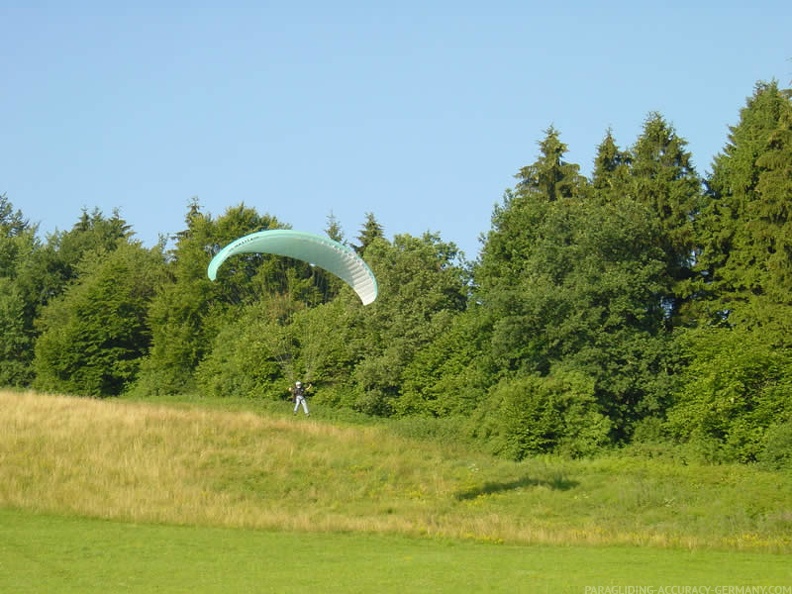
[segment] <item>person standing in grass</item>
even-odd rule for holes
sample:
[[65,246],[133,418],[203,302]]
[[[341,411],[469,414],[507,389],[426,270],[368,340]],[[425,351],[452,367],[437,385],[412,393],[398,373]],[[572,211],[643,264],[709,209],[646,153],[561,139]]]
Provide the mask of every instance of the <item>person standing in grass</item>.
[[294,386],[289,388],[292,395],[292,398],[295,404],[293,414],[296,415],[300,406],[302,405],[305,415],[309,416],[309,410],[307,404],[307,391],[311,389],[313,385],[309,384],[306,388],[300,381],[297,381]]

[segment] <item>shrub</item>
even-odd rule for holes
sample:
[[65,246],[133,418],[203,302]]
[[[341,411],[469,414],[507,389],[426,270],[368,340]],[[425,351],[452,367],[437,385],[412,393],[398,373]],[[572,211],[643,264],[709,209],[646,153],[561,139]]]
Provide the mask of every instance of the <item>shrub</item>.
[[756,460],[765,446],[765,433],[772,424],[788,422],[792,416],[792,408],[788,396],[792,383],[792,356],[782,349],[776,349],[765,341],[758,333],[724,328],[709,328],[688,333],[685,338],[688,343],[688,349],[694,356],[681,383],[683,387],[676,395],[676,401],[668,413],[668,429],[676,439],[706,453],[705,457],[725,461],[751,462]]
[[769,470],[792,469],[792,422],[777,424],[770,427],[765,434],[764,439],[764,447],[758,456],[758,460],[761,466]]
[[494,453],[515,460],[521,460],[532,455],[553,452],[558,452],[574,457],[591,455],[608,442],[610,423],[598,410],[594,394],[594,382],[580,373],[562,373],[543,377],[536,375],[503,381],[493,389],[479,417],[480,427],[473,432],[488,442]]

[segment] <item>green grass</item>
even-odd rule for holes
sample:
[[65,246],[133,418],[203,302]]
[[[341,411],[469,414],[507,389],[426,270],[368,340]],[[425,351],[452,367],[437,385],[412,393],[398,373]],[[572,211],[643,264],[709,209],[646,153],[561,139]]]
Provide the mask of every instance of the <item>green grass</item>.
[[166,405],[7,393],[0,394],[0,507],[132,522],[317,532],[358,532],[446,538],[505,544],[621,545],[792,553],[792,473],[762,471],[748,466],[687,466],[671,461],[618,456],[587,460],[537,458],[518,463],[493,459],[458,443],[403,437],[386,425],[368,426],[295,417],[285,413],[218,410],[198,404]]
[[623,454],[587,460],[537,458],[518,463],[490,458],[459,440],[438,438],[449,427],[385,423],[368,424],[355,415],[338,416],[315,405],[312,418],[292,417],[287,405],[231,400],[107,401],[0,391],[0,592],[303,592],[445,592],[585,592],[587,587],[682,585],[792,585],[792,473],[763,471],[747,465],[703,466]]
[[792,568],[786,555],[627,547],[529,546],[483,544],[442,539],[419,539],[382,535],[279,532],[192,526],[145,525],[43,515],[3,509],[0,513],[0,591],[19,594],[48,592],[89,594],[95,592],[187,592],[191,594],[237,592],[324,592],[328,593],[355,592],[451,592],[594,592],[591,588],[641,586],[654,589],[687,586],[780,586],[792,593]]

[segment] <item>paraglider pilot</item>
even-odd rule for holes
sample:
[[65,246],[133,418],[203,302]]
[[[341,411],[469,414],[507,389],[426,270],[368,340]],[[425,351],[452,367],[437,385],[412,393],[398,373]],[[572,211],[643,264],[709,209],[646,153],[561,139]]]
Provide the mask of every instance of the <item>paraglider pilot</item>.
[[295,404],[293,414],[296,415],[301,404],[302,405],[305,415],[308,416],[309,412],[306,399],[307,391],[311,389],[313,385],[309,384],[306,388],[300,381],[297,381],[294,386],[289,388],[292,395],[292,398]]

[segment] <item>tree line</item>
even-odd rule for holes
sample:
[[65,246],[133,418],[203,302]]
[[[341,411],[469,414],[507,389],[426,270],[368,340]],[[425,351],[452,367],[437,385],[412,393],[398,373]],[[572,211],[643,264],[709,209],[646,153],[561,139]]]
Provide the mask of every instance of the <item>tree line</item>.
[[206,278],[207,264],[222,246],[249,232],[290,226],[241,203],[214,218],[194,199],[187,208],[184,230],[152,247],[143,247],[119,212],[83,211],[73,228],[42,237],[5,194],[0,204],[0,385],[97,397],[198,393],[216,397],[281,398],[287,383],[300,378],[316,385],[321,403],[383,417],[438,417],[459,420],[459,427],[494,453],[516,459],[550,451],[581,457],[613,446],[673,447],[709,461],[759,462],[773,467],[792,466],[792,99],[789,91],[763,81],[749,96],[708,174],[697,173],[685,140],[659,113],[648,114],[638,139],[625,149],[606,131],[589,177],[565,159],[567,148],[554,128],[546,130],[535,161],[516,172],[516,182],[493,208],[490,228],[481,238],[481,253],[473,263],[438,234],[387,236],[373,213],[368,213],[357,237],[348,241],[339,222],[329,216],[326,235],[353,247],[370,265],[379,281],[379,300],[364,308],[345,284],[306,263],[260,254],[237,256],[223,266],[215,283]]

